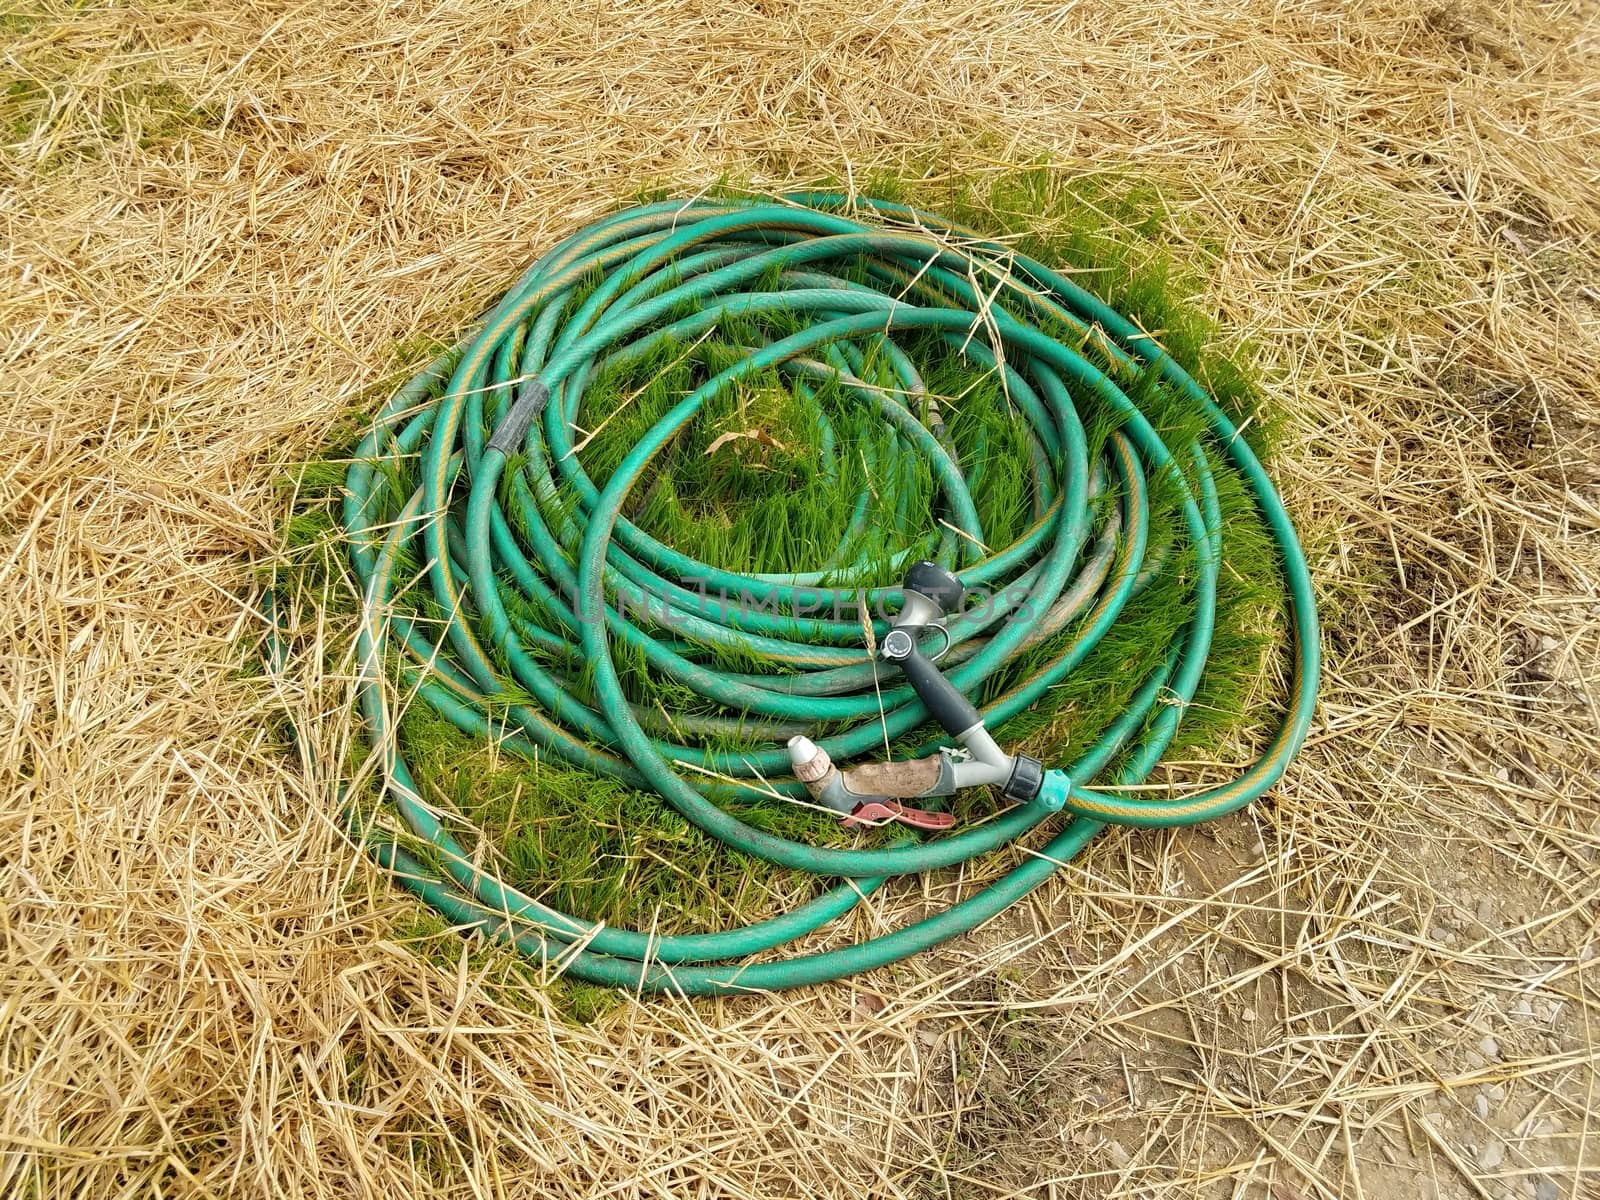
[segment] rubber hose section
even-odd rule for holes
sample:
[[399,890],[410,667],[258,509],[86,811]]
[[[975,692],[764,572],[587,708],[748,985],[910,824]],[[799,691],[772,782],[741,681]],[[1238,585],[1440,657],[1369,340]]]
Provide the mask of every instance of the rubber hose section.
[[[1162,828],[1202,821],[1244,807],[1277,781],[1309,731],[1319,674],[1317,619],[1307,564],[1284,506],[1251,448],[1218,405],[1149,335],[1055,270],[932,215],[887,202],[807,193],[778,201],[674,200],[620,211],[570,236],[538,260],[463,341],[415,377],[382,410],[349,467],[341,517],[361,588],[358,695],[388,801],[426,849],[410,853],[349,806],[355,834],[397,879],[454,923],[482,930],[591,983],[691,995],[782,988],[828,981],[901,959],[972,929],[1035,889],[1108,823]],[[737,818],[731,798],[804,799],[776,735],[768,748],[730,752],[665,729],[629,704],[615,656],[623,647],[653,675],[686,687],[726,724],[840,729],[819,741],[840,763],[925,727],[928,715],[905,682],[875,668],[859,615],[897,612],[899,573],[863,586],[827,545],[810,575],[748,575],[687,557],[628,519],[641,477],[711,398],[775,371],[802,396],[828,381],[888,425],[902,457],[919,457],[938,499],[895,569],[930,556],[996,601],[951,621],[946,675],[975,701],[995,672],[1065,628],[1058,650],[982,708],[991,730],[1029,707],[1084,660],[1151,574],[1177,558],[1150,543],[1147,496],[1156,478],[1174,480],[1195,578],[1193,612],[1161,665],[1097,742],[1062,767],[1072,783],[1063,812],[1022,804],[947,835],[860,848],[815,846],[766,833]],[[675,937],[605,926],[551,908],[480,869],[430,808],[406,761],[396,710],[414,699],[514,754],[569,764],[651,791],[726,847],[837,881],[797,910],[744,928]],[[1210,650],[1224,535],[1211,468],[1217,454],[1232,460],[1277,544],[1293,641],[1293,678],[1283,721],[1258,761],[1230,782],[1174,800],[1136,791],[1172,741]],[[1000,371],[1029,434],[1033,522],[1011,546],[986,547],[964,470],[931,412],[907,339]],[[667,411],[604,479],[588,477],[574,442],[583,390],[600,372],[646,362],[664,346],[697,348],[732,321],[743,331],[781,311],[793,332],[709,358],[700,383]],[[889,878],[955,865],[1022,837],[1046,822],[1048,839],[999,880],[937,914],[853,945],[811,953],[769,953],[843,915]],[[1211,430],[1188,444],[1168,445],[1130,395],[1150,372],[1203,409]],[[899,458],[873,466],[879,484],[856,523],[887,519],[906,468]],[[1091,463],[1081,398],[1114,415],[1117,427]],[[706,650],[734,648],[771,672],[718,670]]]

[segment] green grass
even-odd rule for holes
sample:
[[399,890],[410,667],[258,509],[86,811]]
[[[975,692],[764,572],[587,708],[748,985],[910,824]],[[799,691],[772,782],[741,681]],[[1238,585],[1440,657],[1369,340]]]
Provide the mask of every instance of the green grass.
[[[113,146],[128,144],[148,151],[179,139],[191,130],[219,128],[224,115],[218,105],[198,104],[179,84],[153,75],[146,65],[119,67],[90,79],[82,78],[83,61],[45,38],[21,44],[0,69],[0,152],[10,151],[37,138],[49,138],[50,149],[34,169],[101,157]],[[0,32],[20,40],[34,31],[40,18],[22,6],[0,12]]]
[[[934,531],[927,513],[938,504],[935,479],[920,456],[899,447],[870,401],[829,379],[805,382],[770,371],[716,396],[656,459],[631,495],[627,516],[658,539],[705,562],[737,571],[782,572],[816,569],[821,554],[839,550],[839,580],[862,585],[897,583],[890,557]],[[529,763],[465,733],[418,702],[400,720],[403,749],[430,802],[450,814],[452,830],[468,847],[481,842],[499,876],[556,908],[612,924],[669,932],[703,931],[761,918],[805,900],[826,883],[731,852],[680,818],[658,797],[547,759]],[[1277,424],[1246,369],[1219,351],[1220,331],[1182,298],[1197,290],[1160,248],[1169,229],[1158,195],[1135,183],[1074,186],[1041,169],[1016,173],[986,188],[876,179],[869,191],[940,212],[1008,241],[1030,256],[1062,268],[1146,328],[1240,421],[1259,452],[1269,454]],[[1114,718],[1182,630],[1191,610],[1194,576],[1170,479],[1153,485],[1151,546],[1173,543],[1172,560],[1081,668],[1037,705],[999,730],[1000,740],[1053,764],[1071,760]],[[1219,465],[1216,480],[1226,528],[1217,631],[1206,674],[1171,755],[1254,736],[1272,711],[1253,701],[1284,628],[1274,548],[1239,478]],[[992,372],[956,357],[931,337],[901,342],[942,404],[957,457],[967,474],[987,545],[1002,548],[1029,526],[1034,508],[1024,420]],[[669,346],[625,369],[603,370],[589,383],[578,414],[579,459],[592,478],[605,478],[659,418],[739,349],[780,337],[802,322],[782,313],[724,325],[716,342]],[[342,479],[343,463],[334,458],[302,470],[286,539],[311,576],[336,578],[337,533],[330,508]],[[786,836],[840,846],[857,840],[829,817],[775,800],[741,806],[742,819]],[[618,671],[635,705],[676,715],[713,712],[682,686],[654,677],[638,654],[618,649]],[[1123,380],[1151,421],[1175,446],[1204,429],[1203,417],[1189,401],[1147,378]],[[1070,627],[989,682],[990,697],[1022,679],[1075,630]],[[460,949],[424,916],[408,944],[453,962]],[[1117,425],[1090,396],[1078,396],[1095,455]],[[706,649],[700,661],[735,672],[763,669],[745,652]],[[602,1011],[601,992],[573,987],[568,1009],[582,1018]],[[397,346],[396,365],[413,370],[439,346]],[[883,359],[867,347],[860,374],[871,383],[888,383]],[[863,489],[876,515],[893,498],[904,504],[851,530]],[[981,815],[993,799],[968,795],[957,811]],[[568,664],[574,692],[587,694],[587,675]],[[340,454],[356,439],[354,426],[339,430]],[[926,729],[898,744],[897,752],[926,739]]]

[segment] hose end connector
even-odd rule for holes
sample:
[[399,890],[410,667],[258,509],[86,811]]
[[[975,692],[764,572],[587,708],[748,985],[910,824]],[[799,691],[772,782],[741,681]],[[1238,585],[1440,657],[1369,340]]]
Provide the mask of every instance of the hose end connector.
[[1002,797],[1015,803],[1027,803],[1033,800],[1040,794],[1044,779],[1044,767],[1038,759],[1020,753],[1012,757],[1011,771],[1001,789]]
[[1059,812],[1065,807],[1072,785],[1066,773],[1058,769],[1050,769],[1045,772],[1042,784],[1033,802],[1050,812]]

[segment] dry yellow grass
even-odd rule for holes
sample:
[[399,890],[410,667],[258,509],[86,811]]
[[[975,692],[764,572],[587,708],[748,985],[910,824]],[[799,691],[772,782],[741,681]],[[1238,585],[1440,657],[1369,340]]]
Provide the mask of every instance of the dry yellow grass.
[[[0,454],[0,895],[0,1193],[9,1196],[961,1196],[1576,1197],[1595,1194],[1600,696],[1600,12],[1593,4],[1363,3],[711,3],[370,5],[6,5],[0,59],[0,324],[6,396]],[[1065,174],[1135,170],[1199,233],[1175,249],[1210,281],[1200,302],[1254,341],[1294,423],[1277,469],[1311,548],[1329,620],[1326,700],[1311,745],[1271,802],[1196,832],[1109,835],[1026,905],[945,951],[852,984],[761,1001],[629,1004],[593,1027],[572,1027],[482,952],[441,974],[394,940],[410,908],[337,837],[330,785],[283,756],[276,724],[287,706],[330,748],[349,735],[341,681],[315,678],[301,691],[240,674],[259,631],[249,601],[289,501],[273,485],[385,371],[397,339],[448,331],[554,237],[649,183],[693,189],[732,169],[770,186],[902,166],[935,145],[947,169],[980,174],[1046,152]],[[925,899],[902,887],[860,920],[879,923]]]

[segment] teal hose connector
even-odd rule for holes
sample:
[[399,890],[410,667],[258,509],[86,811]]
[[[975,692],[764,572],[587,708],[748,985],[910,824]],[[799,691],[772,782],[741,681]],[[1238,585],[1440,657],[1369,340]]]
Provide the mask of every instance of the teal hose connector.
[[1064,771],[1051,769],[1046,771],[1041,789],[1034,801],[1037,806],[1050,813],[1058,813],[1066,807],[1071,791],[1072,783]]

